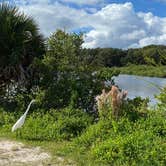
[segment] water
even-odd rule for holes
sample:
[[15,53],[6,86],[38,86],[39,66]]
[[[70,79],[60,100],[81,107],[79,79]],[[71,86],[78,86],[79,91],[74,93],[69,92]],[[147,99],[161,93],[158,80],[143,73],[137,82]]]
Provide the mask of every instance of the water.
[[127,75],[119,75],[118,77],[114,77],[116,85],[118,85],[121,89],[129,91],[128,92],[128,98],[130,98],[132,99],[138,96],[144,98],[148,97],[150,100],[150,105],[154,105],[157,103],[157,99],[155,99],[154,95],[156,95],[160,93],[160,88],[166,86],[166,78],[148,77],[139,76]]

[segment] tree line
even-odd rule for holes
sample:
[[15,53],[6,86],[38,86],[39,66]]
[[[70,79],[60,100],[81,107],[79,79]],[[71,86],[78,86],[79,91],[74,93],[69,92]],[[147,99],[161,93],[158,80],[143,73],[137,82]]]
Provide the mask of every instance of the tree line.
[[87,60],[89,64],[94,64],[100,66],[108,67],[112,67],[114,66],[119,67],[126,66],[130,64],[139,65],[150,65],[154,66],[159,65],[166,65],[166,46],[162,45],[151,45],[141,48],[131,48],[126,50],[114,48],[102,48],[88,49],[84,49],[84,54],[87,58],[89,60]]

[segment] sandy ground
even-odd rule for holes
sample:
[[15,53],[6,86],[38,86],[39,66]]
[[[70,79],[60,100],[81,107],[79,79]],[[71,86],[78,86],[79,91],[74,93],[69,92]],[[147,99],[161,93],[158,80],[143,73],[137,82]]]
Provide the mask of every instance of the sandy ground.
[[48,153],[44,152],[41,151],[40,147],[31,148],[27,148],[24,144],[15,142],[13,141],[8,141],[0,140],[0,166],[43,166],[47,165],[49,166],[51,164],[47,164],[51,158],[51,157]]
[[76,165],[73,161],[69,160],[65,160],[63,157],[55,156],[54,155],[54,160],[52,160],[52,156],[51,155],[47,153],[42,151],[40,147],[28,147],[22,143],[17,142],[13,141],[5,140],[0,140],[0,166],[76,166]]

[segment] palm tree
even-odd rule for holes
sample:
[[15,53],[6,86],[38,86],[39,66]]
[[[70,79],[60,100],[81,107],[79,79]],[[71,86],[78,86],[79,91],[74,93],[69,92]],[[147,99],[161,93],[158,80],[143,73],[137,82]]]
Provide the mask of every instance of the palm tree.
[[14,81],[15,82],[20,83],[18,82],[23,82],[27,79],[30,66],[34,58],[34,57],[41,58],[45,52],[44,41],[43,37],[39,34],[39,30],[38,27],[32,18],[27,16],[23,13],[19,11],[17,7],[5,3],[1,3],[0,6],[0,61],[0,90],[3,86],[4,87]]

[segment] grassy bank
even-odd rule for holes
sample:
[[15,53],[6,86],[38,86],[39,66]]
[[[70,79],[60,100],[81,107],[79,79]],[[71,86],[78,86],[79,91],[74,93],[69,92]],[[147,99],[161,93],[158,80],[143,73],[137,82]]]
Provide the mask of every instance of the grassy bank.
[[166,78],[166,66],[155,66],[139,65],[129,65],[131,66],[121,67],[115,67],[115,69],[120,71],[121,75],[122,74],[137,75],[142,76],[159,77]]

